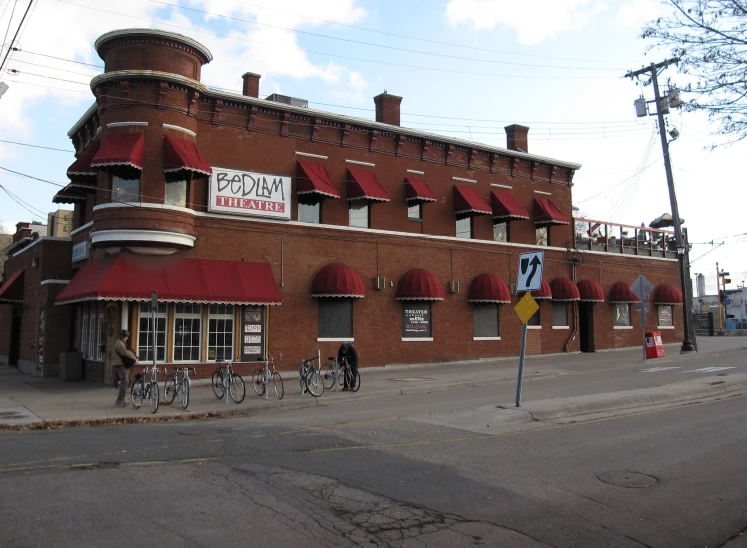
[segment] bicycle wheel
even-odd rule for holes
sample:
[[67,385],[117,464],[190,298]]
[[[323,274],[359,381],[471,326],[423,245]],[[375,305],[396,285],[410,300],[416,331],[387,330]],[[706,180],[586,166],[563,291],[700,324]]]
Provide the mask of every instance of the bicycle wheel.
[[149,390],[150,408],[152,413],[154,414],[157,412],[159,404],[159,390],[157,382],[151,382]]
[[350,391],[355,392],[359,390],[361,382],[360,373],[356,370],[353,380],[353,384],[349,385],[350,389]]
[[330,390],[334,387],[335,381],[334,370],[329,363],[324,363],[321,368],[320,375],[323,381],[325,389]]
[[222,399],[225,395],[225,391],[223,381],[223,376],[221,371],[215,371],[212,376],[212,388],[215,395],[218,399]]
[[230,379],[229,391],[231,398],[236,404],[240,403],[244,400],[245,396],[245,386],[242,377],[236,374],[233,374]]
[[131,400],[133,408],[138,409],[142,404],[144,392],[144,384],[142,380],[138,380],[133,383],[131,390]]
[[171,404],[176,396],[178,390],[176,382],[176,379],[173,377],[164,382],[164,399],[166,404]]
[[322,395],[324,391],[324,383],[318,371],[314,370],[306,378],[306,383],[308,391],[315,397],[318,397]]
[[276,397],[279,399],[282,399],[284,395],[284,388],[282,379],[279,373],[275,372],[272,376],[272,380]]
[[188,406],[189,402],[189,397],[191,382],[187,376],[182,381],[181,392],[182,390],[182,398],[181,400],[183,409],[186,410]]
[[258,368],[253,372],[252,379],[252,385],[256,394],[259,396],[263,396],[265,392],[264,375],[263,369]]

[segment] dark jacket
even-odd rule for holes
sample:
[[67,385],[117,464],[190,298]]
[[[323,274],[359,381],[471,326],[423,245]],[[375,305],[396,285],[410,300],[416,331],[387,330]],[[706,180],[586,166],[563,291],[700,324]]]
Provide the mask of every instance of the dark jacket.
[[348,342],[343,342],[339,348],[337,358],[340,363],[344,357],[347,359],[347,363],[353,368],[358,368],[358,355],[356,350],[352,343]]

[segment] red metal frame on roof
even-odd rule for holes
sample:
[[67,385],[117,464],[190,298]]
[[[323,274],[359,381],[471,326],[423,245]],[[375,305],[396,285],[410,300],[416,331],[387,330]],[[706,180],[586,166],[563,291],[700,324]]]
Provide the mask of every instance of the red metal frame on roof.
[[511,193],[504,191],[492,190],[491,197],[493,218],[496,220],[522,220],[529,219],[530,215],[524,208],[520,206],[515,198]]
[[671,305],[683,305],[683,295],[680,289],[668,284],[662,284],[657,286],[652,293],[652,301],[654,304]]
[[611,303],[635,303],[640,301],[636,295],[632,291],[628,283],[621,281],[617,281],[610,288],[608,300]]
[[492,215],[492,209],[480,195],[478,191],[473,186],[459,185],[454,185],[454,206],[455,214],[468,216],[477,215]]
[[270,264],[266,263],[173,257],[133,255],[126,252],[115,257],[94,262],[83,267],[60,293],[54,304],[66,304],[83,301],[149,301],[153,290],[157,290],[159,300],[165,302],[220,303],[239,305],[277,305],[281,303],[281,297]]
[[203,174],[208,176],[212,174],[212,169],[202,156],[194,143],[187,140],[167,135],[164,136],[163,160],[163,170],[165,173],[185,170]]
[[481,273],[476,276],[470,284],[467,300],[473,303],[511,303],[511,294],[508,285],[501,279],[497,276],[491,273]]
[[24,287],[24,270],[19,270],[9,276],[6,280],[0,287],[0,303],[23,303]]
[[396,295],[396,300],[408,300],[439,301],[444,299],[444,294],[443,289],[439,281],[432,273],[420,268],[415,268],[404,273],[400,278],[397,284]]
[[355,269],[347,265],[340,263],[334,263],[323,266],[317,273],[312,283],[311,296],[319,298],[327,297],[348,298],[364,298],[365,294],[364,285],[360,277]]
[[571,219],[563,214],[557,206],[549,198],[536,197],[534,198],[535,208],[535,214],[534,223],[541,226],[552,225],[570,225]]
[[133,133],[131,134],[120,134],[110,135],[104,138],[100,149],[92,159],[91,164],[92,167],[122,166],[128,166],[142,170],[144,158],[144,142],[145,138],[143,133]]
[[407,176],[406,179],[406,201],[420,203],[437,201],[436,196],[424,179]]
[[576,301],[580,300],[580,295],[579,290],[575,283],[569,279],[561,277],[553,279],[550,283],[550,287],[552,294],[552,301]]
[[580,302],[603,302],[605,301],[603,289],[596,281],[585,279],[580,281],[576,284],[580,295]]
[[79,154],[74,162],[70,166],[67,171],[68,177],[72,178],[77,176],[82,177],[93,177],[97,176],[97,169],[91,166],[91,161],[98,151],[100,147],[100,141],[97,140],[87,147],[85,151]]
[[328,198],[340,198],[340,194],[334,186],[331,180],[324,164],[314,162],[302,161],[298,162],[302,176],[297,179],[297,195],[308,195],[313,194]]
[[363,199],[373,201],[388,202],[391,198],[378,180],[373,172],[363,170],[354,168],[348,168],[351,178],[348,182],[348,201]]

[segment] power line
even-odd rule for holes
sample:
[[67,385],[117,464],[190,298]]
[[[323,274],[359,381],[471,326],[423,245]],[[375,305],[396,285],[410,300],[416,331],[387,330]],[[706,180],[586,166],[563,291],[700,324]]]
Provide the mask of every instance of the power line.
[[[636,173],[620,182],[610,187],[599,193],[579,201],[574,202],[575,205],[582,203],[597,197],[608,192],[613,189],[621,185],[637,176],[639,172],[637,170]],[[644,171],[648,169],[659,162],[663,158],[659,158],[652,162],[645,167],[642,171]]]
[[[11,46],[15,42],[17,38],[25,20],[35,0],[30,0],[17,29],[11,42]],[[0,63],[0,77],[1,77],[7,60],[11,52],[10,46],[3,59],[2,63]]]
[[25,64],[48,69],[55,70],[68,73],[68,74],[81,75],[81,76],[94,77],[103,73],[93,73],[95,74],[87,73],[81,73],[68,70],[68,69],[35,63],[28,61],[20,60],[16,59],[12,59],[12,62]]
[[17,145],[35,148],[63,152],[70,154],[75,152],[71,150],[57,148],[49,147],[38,145],[28,143],[24,143],[6,140],[0,139],[0,143],[4,143]]
[[59,57],[47,54],[44,54],[36,52],[32,52],[27,50],[23,50],[17,47],[13,47],[11,51],[18,52],[45,57],[68,62],[89,66],[99,68],[105,68],[104,65],[100,65],[74,60]]
[[[45,213],[41,215],[33,211],[21,203],[20,199],[16,197],[11,193],[2,185],[0,185],[0,189],[6,192],[6,194],[22,208],[24,209],[32,215],[32,217],[43,219],[48,215]],[[41,211],[36,208],[33,208],[37,211]]]

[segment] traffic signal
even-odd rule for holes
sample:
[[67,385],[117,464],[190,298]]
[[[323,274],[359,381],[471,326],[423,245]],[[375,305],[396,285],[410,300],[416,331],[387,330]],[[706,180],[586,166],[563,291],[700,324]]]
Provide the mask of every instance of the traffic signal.
[[726,285],[731,283],[732,281],[731,279],[727,278],[723,278],[723,284]]

